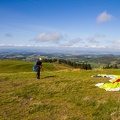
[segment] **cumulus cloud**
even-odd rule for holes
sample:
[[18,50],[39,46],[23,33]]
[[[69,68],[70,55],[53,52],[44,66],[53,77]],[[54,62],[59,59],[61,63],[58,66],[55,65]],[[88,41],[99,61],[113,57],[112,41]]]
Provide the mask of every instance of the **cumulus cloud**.
[[88,37],[87,40],[89,43],[98,43],[98,40],[97,42],[96,37]]
[[103,23],[104,22],[111,21],[113,17],[113,16],[109,14],[105,11],[104,12],[99,15],[98,14],[97,21],[99,23]]
[[58,40],[61,40],[64,36],[58,32],[53,32],[51,33],[41,33],[37,36],[38,37],[34,39],[35,41],[40,42],[48,42],[53,41],[51,42],[56,42],[56,43],[60,41]]
[[82,47],[87,48],[91,48],[92,49],[93,48],[98,49],[107,48],[107,46],[97,44],[95,45],[86,45]]
[[83,41],[82,40],[81,38],[76,38],[74,39],[73,39],[70,41],[68,42],[72,45]]
[[116,40],[111,43],[115,44],[118,44],[119,46],[120,42],[120,39]]
[[87,39],[87,41],[91,43],[99,43],[99,39],[104,39],[106,36],[104,34],[100,34],[98,33],[94,35],[95,36],[89,37]]
[[60,45],[63,46],[72,46],[78,43],[82,42],[82,39],[78,37],[78,38],[71,39],[68,43],[62,44]]

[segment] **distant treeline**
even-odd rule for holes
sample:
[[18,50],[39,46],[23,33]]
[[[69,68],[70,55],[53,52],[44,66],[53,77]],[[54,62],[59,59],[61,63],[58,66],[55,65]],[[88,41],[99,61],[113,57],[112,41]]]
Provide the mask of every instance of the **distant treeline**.
[[76,62],[68,60],[63,59],[59,59],[53,58],[55,59],[49,59],[45,58],[44,57],[43,62],[47,62],[51,63],[55,62],[59,64],[63,64],[62,63],[66,64],[75,68],[78,68],[87,70],[91,70],[92,69],[91,64],[85,63]]
[[104,65],[103,69],[118,69],[118,68],[117,64],[111,65],[109,64],[105,66]]

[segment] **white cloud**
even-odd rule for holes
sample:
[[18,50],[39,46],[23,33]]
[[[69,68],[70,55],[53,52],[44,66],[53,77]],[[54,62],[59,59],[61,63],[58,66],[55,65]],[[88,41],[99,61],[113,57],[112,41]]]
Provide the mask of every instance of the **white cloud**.
[[65,46],[69,47],[79,43],[80,42],[82,42],[82,39],[78,37],[79,38],[75,38],[71,40],[67,43],[61,44],[61,46]]
[[90,43],[99,43],[99,40],[104,39],[106,36],[104,34],[100,34],[98,33],[93,36],[87,38],[87,41]]
[[70,40],[68,44],[71,46],[78,43],[82,41],[82,39],[80,38],[74,38],[76,39],[72,39],[71,42]]
[[88,37],[87,39],[89,43],[98,43],[98,39],[97,41],[95,36],[92,37]]
[[94,48],[98,49],[107,48],[107,46],[96,44],[98,45],[85,45],[84,48]]
[[108,14],[106,11],[104,12],[99,15],[98,14],[97,21],[99,23],[101,23],[106,22],[112,20],[113,16],[112,18],[112,15]]
[[38,37],[34,39],[35,41],[40,42],[48,42],[52,41],[53,42],[57,42],[55,43],[59,42],[59,39],[60,41],[63,37],[63,35],[57,32],[54,32],[50,33],[41,33],[37,36]]
[[120,43],[120,39],[118,40],[116,40],[111,43],[115,44],[119,45]]

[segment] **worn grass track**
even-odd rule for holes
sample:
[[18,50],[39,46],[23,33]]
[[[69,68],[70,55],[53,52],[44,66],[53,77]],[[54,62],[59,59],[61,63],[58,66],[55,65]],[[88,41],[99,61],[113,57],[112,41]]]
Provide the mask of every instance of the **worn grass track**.
[[[74,70],[70,68],[62,66],[57,66],[58,70],[55,70],[52,65],[48,65],[49,67],[45,64],[45,68],[41,73],[41,80],[36,80],[34,72],[30,71],[32,63],[24,63],[25,71],[22,71],[22,67],[16,72],[11,72],[7,69],[5,73],[5,66],[4,69],[4,72],[0,74],[0,120],[120,120],[120,101],[119,92],[109,92],[94,86],[97,82],[108,82],[109,78],[92,78],[91,76],[101,73],[104,74],[119,74],[119,70],[93,70],[89,71],[81,70]],[[10,67],[11,71],[15,69],[15,65],[22,64],[22,61],[16,61],[16,64],[14,61],[14,67]],[[2,61],[2,66],[6,65],[6,61]],[[0,67],[1,72],[3,69]],[[26,68],[25,66],[30,66]]]

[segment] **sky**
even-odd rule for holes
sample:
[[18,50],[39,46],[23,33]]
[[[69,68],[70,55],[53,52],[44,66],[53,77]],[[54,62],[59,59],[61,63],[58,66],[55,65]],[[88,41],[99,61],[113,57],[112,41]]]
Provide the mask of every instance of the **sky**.
[[9,46],[20,46],[37,47],[35,46],[42,47],[71,47],[86,48],[113,49],[120,49],[120,0],[0,0],[0,47]]

